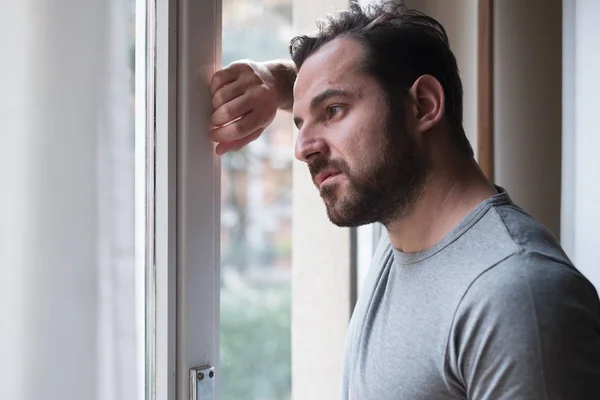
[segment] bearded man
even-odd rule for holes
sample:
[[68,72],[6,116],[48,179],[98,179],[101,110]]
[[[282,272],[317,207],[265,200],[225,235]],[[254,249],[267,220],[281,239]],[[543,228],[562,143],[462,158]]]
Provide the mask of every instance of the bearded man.
[[489,183],[476,162],[462,125],[463,93],[456,61],[444,29],[434,18],[390,4],[363,9],[354,3],[350,9],[327,17],[315,36],[302,35],[291,40],[291,62],[277,61],[266,63],[238,62],[216,73],[211,83],[214,110],[212,121],[216,128],[210,132],[218,154],[238,149],[257,138],[274,117],[277,107],[292,110],[298,131],[295,156],[308,165],[313,181],[325,204],[330,221],[338,226],[353,227],[380,221],[386,228],[349,327],[343,371],[342,400],[434,400],[453,399],[560,400],[600,399],[600,303],[594,286],[574,267],[548,229],[513,203],[504,189]]

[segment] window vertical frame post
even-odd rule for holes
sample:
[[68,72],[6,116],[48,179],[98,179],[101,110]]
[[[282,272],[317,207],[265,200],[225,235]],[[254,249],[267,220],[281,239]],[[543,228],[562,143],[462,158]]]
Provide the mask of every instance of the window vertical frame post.
[[211,104],[208,82],[217,65],[220,65],[221,0],[196,1],[188,0],[156,0],[156,123],[155,253],[156,327],[155,358],[156,366],[154,399],[167,399],[188,400],[190,395],[189,372],[191,368],[208,365],[218,368],[219,348],[219,301],[220,163],[208,138]]
[[149,149],[149,154],[154,154],[155,159],[154,216],[154,243],[149,243],[153,247],[154,263],[149,263],[148,268],[149,292],[146,299],[151,302],[146,318],[154,318],[154,324],[147,325],[146,338],[153,341],[154,354],[147,354],[149,363],[155,362],[155,373],[147,378],[151,380],[146,386],[150,388],[147,398],[153,400],[162,399],[175,400],[176,392],[176,279],[177,259],[176,255],[177,241],[176,205],[177,197],[177,70],[177,0],[156,0],[155,4],[156,26],[154,53],[147,56],[154,59],[155,80],[149,84],[155,84],[155,93],[154,104],[155,120],[148,123],[148,135],[155,135],[155,149]]
[[[210,78],[220,64],[221,22],[221,0],[207,0],[203,1],[179,0],[177,24],[178,41],[177,90],[177,311],[176,382],[177,400],[186,400],[190,398],[189,372],[191,368],[212,365],[217,371],[215,379],[219,383],[220,262],[220,158],[215,155],[213,146],[208,137],[212,104],[209,88]],[[214,393],[215,399],[219,397],[217,388]]]

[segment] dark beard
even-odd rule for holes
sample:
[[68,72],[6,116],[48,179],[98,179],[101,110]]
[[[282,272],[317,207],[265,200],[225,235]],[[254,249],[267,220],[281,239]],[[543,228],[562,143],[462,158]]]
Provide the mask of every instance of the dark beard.
[[333,160],[327,161],[319,159],[308,166],[313,177],[322,170],[329,168],[343,173],[348,178],[348,184],[346,192],[341,198],[336,197],[334,186],[326,186],[321,191],[321,196],[325,203],[329,219],[336,225],[342,227],[354,227],[376,222],[386,225],[395,220],[401,219],[409,215],[414,205],[421,197],[423,186],[428,170],[428,164],[426,156],[422,154],[413,137],[409,136],[399,118],[388,116],[386,124],[386,141],[383,153],[378,164],[369,170],[359,174],[353,174],[349,169],[346,163],[340,160]]

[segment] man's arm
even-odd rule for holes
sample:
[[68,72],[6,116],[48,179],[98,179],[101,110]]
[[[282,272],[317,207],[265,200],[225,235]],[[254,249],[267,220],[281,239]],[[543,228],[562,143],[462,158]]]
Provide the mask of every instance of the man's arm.
[[291,111],[293,104],[293,87],[296,76],[296,68],[292,61],[278,60],[262,63],[257,63],[247,60],[234,63],[215,73],[211,80],[210,87],[212,98],[213,113],[211,117],[211,124],[215,127],[211,130],[210,139],[218,143],[215,150],[217,154],[238,150],[259,137],[267,126],[273,121],[278,108]]
[[535,255],[518,255],[485,272],[473,283],[465,295],[457,311],[449,340],[446,360],[449,383],[470,400],[533,400],[600,399],[600,304],[594,287],[574,269],[544,257]]

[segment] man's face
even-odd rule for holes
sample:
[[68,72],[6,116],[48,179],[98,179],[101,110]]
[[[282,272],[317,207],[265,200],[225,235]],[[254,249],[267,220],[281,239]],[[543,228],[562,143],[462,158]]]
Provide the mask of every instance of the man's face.
[[374,222],[388,223],[405,216],[420,194],[427,168],[426,158],[409,128],[400,106],[390,109],[383,92],[374,79],[361,71],[363,48],[356,42],[346,37],[329,42],[308,58],[299,71],[294,90],[294,120],[300,131],[296,145],[296,158],[307,163],[314,182],[324,201],[330,221],[339,226],[357,226]]

